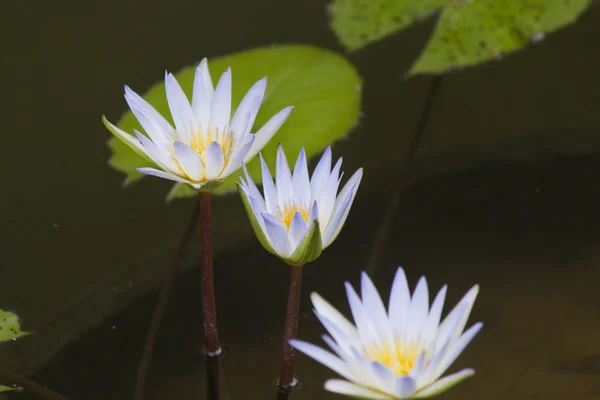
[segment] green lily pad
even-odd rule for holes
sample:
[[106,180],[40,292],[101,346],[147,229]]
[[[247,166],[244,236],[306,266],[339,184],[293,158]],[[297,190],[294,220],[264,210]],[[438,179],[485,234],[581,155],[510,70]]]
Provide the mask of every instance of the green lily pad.
[[440,14],[435,30],[426,47],[410,69],[409,74],[440,74],[452,69],[473,66],[502,56],[520,49],[531,43],[542,39],[545,35],[571,23],[587,8],[591,0],[462,0],[335,0],[330,7],[332,18],[331,25],[343,44],[352,51],[401,30],[439,10]]
[[5,311],[0,308],[0,342],[4,342],[17,339],[18,338],[28,334],[28,332],[21,331],[19,319],[17,315],[11,312]]
[[[361,88],[361,79],[354,67],[339,54],[319,48],[299,45],[286,45],[252,49],[231,55],[209,59],[209,66],[212,78],[216,81],[229,65],[232,70],[233,82],[232,103],[235,107],[252,84],[263,77],[268,76],[266,93],[253,130],[255,131],[277,112],[287,106],[292,105],[296,108],[274,137],[263,149],[263,155],[269,167],[274,168],[277,144],[281,143],[291,157],[295,157],[303,146],[309,157],[319,153],[327,146],[346,135],[358,120],[360,110]],[[135,169],[149,164],[115,137],[108,141],[112,154],[108,165],[125,174],[125,186],[144,177]],[[164,82],[160,81],[142,96],[167,119],[171,119],[166,98]],[[175,75],[186,94],[191,95],[195,65],[183,69]],[[143,131],[131,111],[127,111],[118,123],[118,127],[129,133],[136,129]],[[197,195],[186,184],[176,184],[167,196],[167,200]],[[235,190],[235,184],[241,174],[241,169],[227,178],[223,184],[216,189],[214,193],[223,193]],[[247,164],[248,172],[257,183],[261,181],[260,164],[257,157]]]

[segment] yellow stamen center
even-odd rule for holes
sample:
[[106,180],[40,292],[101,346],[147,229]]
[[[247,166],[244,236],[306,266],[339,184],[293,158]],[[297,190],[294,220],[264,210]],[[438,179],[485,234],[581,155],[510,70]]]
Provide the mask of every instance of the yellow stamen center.
[[275,214],[275,216],[277,219],[286,225],[286,229],[289,230],[292,220],[295,214],[299,213],[306,222],[309,217],[310,212],[309,208],[303,205],[295,204],[286,204],[283,209],[279,208]]
[[410,347],[404,348],[397,343],[394,350],[386,345],[381,346],[376,344],[365,352],[367,356],[371,361],[377,361],[389,367],[397,376],[408,375],[420,354],[418,349],[414,347]]

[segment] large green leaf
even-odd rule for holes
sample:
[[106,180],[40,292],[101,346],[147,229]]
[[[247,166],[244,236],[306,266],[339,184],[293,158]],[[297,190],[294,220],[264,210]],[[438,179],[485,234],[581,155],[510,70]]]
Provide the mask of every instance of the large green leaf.
[[4,342],[16,339],[20,337],[28,334],[28,332],[21,331],[19,319],[17,315],[11,312],[5,311],[0,308],[0,342]]
[[[252,84],[264,76],[269,76],[264,100],[254,126],[254,132],[277,112],[286,106],[292,105],[296,108],[280,130],[263,150],[264,157],[269,167],[274,168],[277,143],[281,143],[290,157],[295,157],[303,146],[309,157],[320,152],[328,145],[345,136],[357,121],[360,109],[361,79],[352,65],[340,55],[323,49],[298,45],[289,45],[259,48],[208,60],[212,78],[216,81],[229,65],[232,69],[233,83],[233,104],[235,108]],[[108,143],[113,153],[108,164],[126,175],[125,186],[143,177],[134,169],[148,164],[144,160],[116,138],[111,138]],[[159,82],[142,96],[165,117],[170,118],[165,92],[164,82]],[[195,64],[182,70],[175,74],[187,95],[191,94]],[[141,127],[131,112],[127,111],[117,125],[126,132],[132,133],[134,128],[141,131]],[[176,184],[168,195],[168,199],[191,196],[196,194],[187,185]],[[229,177],[215,192],[222,193],[234,190],[241,170]],[[261,181],[259,161],[257,157],[246,166],[255,183]]]
[[444,73],[451,69],[476,65],[517,50],[574,21],[589,6],[590,0],[472,0],[468,1],[452,0],[334,0],[330,7],[333,28],[343,44],[351,50],[355,50],[405,28],[438,10],[441,14],[434,32],[426,47],[411,68],[409,74],[427,73],[434,74]]

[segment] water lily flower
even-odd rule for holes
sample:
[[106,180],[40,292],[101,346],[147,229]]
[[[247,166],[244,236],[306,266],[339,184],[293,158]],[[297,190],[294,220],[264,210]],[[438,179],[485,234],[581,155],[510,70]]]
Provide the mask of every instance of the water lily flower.
[[254,134],[250,132],[261,105],[267,82],[266,77],[255,83],[245,95],[231,119],[231,95],[232,85],[231,71],[228,67],[214,89],[205,57],[196,69],[191,104],[172,73],[165,73],[165,83],[167,100],[174,123],[175,128],[148,103],[131,89],[125,85],[125,98],[132,111],[147,134],[146,136],[135,130],[135,137],[121,130],[103,118],[103,122],[110,131],[139,155],[158,168],[137,168],[142,173],[188,184],[197,190],[210,191],[220,184],[225,178],[237,170],[242,164],[253,158],[272,137],[288,117],[293,107],[284,108],[274,116]]
[[463,332],[478,292],[478,286],[472,287],[440,324],[440,319],[447,289],[446,285],[439,291],[430,308],[427,283],[424,277],[420,279],[411,297],[404,270],[399,268],[394,279],[387,312],[378,291],[366,273],[361,274],[361,299],[352,286],[346,282],[346,290],[355,326],[315,292],[311,297],[315,313],[329,333],[322,338],[335,354],[314,345],[296,340],[290,341],[292,346],[341,375],[346,380],[334,379],[325,382],[325,390],[354,397],[372,399],[400,399],[427,398],[438,394],[474,374],[474,369],[465,369],[441,378],[442,376],[482,327],[482,323],[477,323]]
[[275,184],[261,154],[264,199],[244,167],[245,179],[238,185],[252,225],[259,240],[266,250],[279,257],[289,264],[295,266],[303,265],[317,258],[323,249],[329,246],[338,235],[348,215],[362,177],[362,169],[357,170],[338,194],[338,189],[343,173],[340,174],[342,158],[331,169],[332,157],[330,146],[325,151],[310,179],[304,148],[300,151],[292,175],[283,149],[280,145],[277,150],[276,173]]

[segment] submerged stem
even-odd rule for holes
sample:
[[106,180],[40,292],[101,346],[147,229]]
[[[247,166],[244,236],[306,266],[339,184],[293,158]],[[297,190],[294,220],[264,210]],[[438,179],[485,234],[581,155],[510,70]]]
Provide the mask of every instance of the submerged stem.
[[281,391],[286,391],[294,383],[293,370],[293,365],[295,350],[289,343],[290,339],[296,339],[297,333],[300,300],[303,266],[295,266],[291,268],[290,285],[284,333],[283,350],[283,354],[281,366],[279,385]]
[[67,400],[66,398],[39,384],[25,377],[18,375],[12,373],[4,369],[0,369],[0,380],[5,384],[11,383],[24,388],[28,392],[34,394],[43,399],[52,400]]
[[190,241],[192,235],[199,215],[199,205],[195,206],[189,221],[186,226],[178,245],[173,263],[164,282],[146,338],[146,341],[141,361],[139,365],[134,395],[133,400],[143,400],[146,379],[150,365],[158,333],[171,292],[176,275]]
[[205,350],[208,356],[217,356],[222,352],[219,343],[217,325],[216,306],[215,302],[213,269],[212,250],[211,213],[211,192],[199,192],[200,220],[201,250],[201,265],[202,297],[204,324]]

